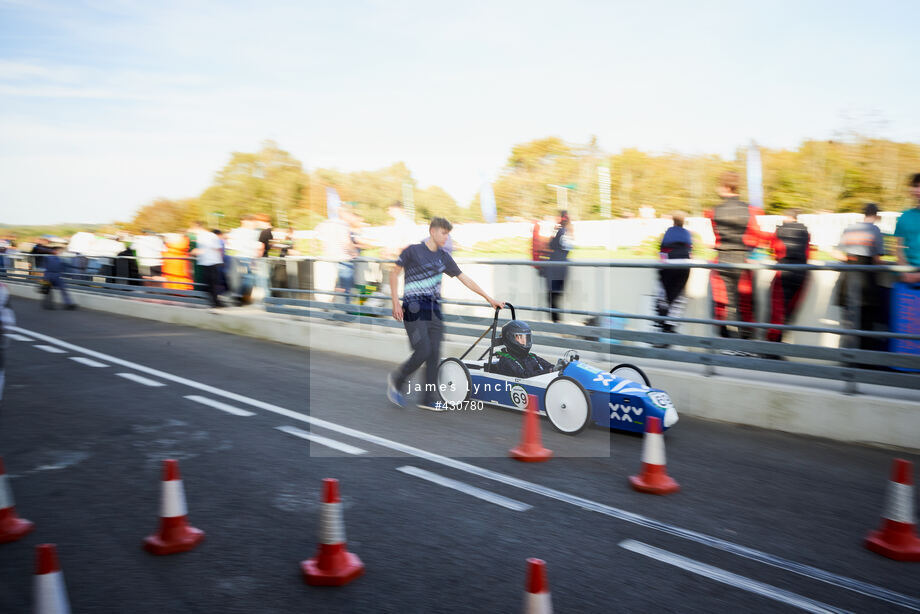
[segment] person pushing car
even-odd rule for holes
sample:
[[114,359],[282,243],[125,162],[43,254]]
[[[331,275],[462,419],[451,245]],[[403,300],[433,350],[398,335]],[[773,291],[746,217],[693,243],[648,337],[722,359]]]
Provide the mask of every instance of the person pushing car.
[[[493,299],[470,278],[462,272],[444,246],[448,241],[452,225],[446,218],[436,217],[430,221],[429,236],[426,240],[408,246],[401,253],[390,275],[390,283],[393,317],[404,324],[413,351],[409,358],[394,372],[388,376],[387,398],[401,407],[406,403],[401,392],[409,377],[425,362],[425,385],[419,388],[424,391],[422,400],[418,404],[419,408],[438,411],[440,407],[434,403],[437,398],[437,374],[440,358],[440,346],[443,335],[443,322],[440,306],[440,288],[442,273],[455,277],[468,288],[485,299],[494,308],[504,307],[504,302]],[[401,302],[398,295],[398,277],[405,270],[403,298]]]

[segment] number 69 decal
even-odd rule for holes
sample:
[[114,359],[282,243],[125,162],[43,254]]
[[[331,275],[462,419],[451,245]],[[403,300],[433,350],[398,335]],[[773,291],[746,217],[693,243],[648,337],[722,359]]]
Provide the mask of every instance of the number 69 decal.
[[523,386],[515,385],[510,389],[510,395],[512,403],[517,407],[522,408],[526,408],[528,400],[528,395]]

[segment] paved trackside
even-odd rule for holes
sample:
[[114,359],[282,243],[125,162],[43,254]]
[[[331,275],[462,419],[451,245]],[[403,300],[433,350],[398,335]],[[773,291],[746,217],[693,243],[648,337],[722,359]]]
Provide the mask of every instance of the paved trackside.
[[[26,340],[10,340],[6,396],[0,407],[0,445],[20,513],[37,524],[36,532],[20,542],[0,546],[0,612],[28,610],[34,544],[57,542],[75,612],[295,612],[482,612],[519,610],[525,556],[546,558],[557,611],[778,611],[827,606],[855,611],[906,611],[919,606],[916,571],[862,550],[860,538],[877,524],[891,455],[885,451],[684,419],[668,437],[669,468],[685,490],[665,499],[630,492],[624,478],[638,468],[641,439],[592,429],[572,439],[544,430],[545,443],[562,456],[539,466],[521,465],[503,457],[519,434],[520,415],[494,410],[473,414],[438,414],[388,407],[381,395],[385,369],[376,363],[313,353],[245,338],[91,312],[41,312],[32,300],[15,305]],[[314,553],[320,480],[328,475],[342,480],[349,546],[367,563],[368,574],[344,589],[315,589],[301,583],[296,563]],[[206,541],[192,553],[158,559],[141,551],[140,540],[157,526],[159,460],[180,458],[192,523],[208,532]],[[871,597],[788,570],[794,562],[836,574],[843,584],[869,583]],[[719,544],[742,547],[778,558],[774,567]],[[901,608],[883,600],[882,588],[900,593]],[[337,429],[312,426],[298,415],[329,421]],[[676,568],[669,557],[684,557],[691,569]],[[460,462],[440,462],[432,455],[463,456]],[[628,549],[622,542],[648,545]]]

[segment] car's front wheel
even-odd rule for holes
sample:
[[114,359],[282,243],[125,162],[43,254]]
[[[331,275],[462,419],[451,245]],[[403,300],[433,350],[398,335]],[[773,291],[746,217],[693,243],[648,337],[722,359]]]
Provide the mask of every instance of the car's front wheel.
[[610,373],[616,377],[623,379],[626,379],[638,384],[643,384],[649,387],[651,386],[650,380],[640,368],[632,364],[624,363],[611,368]]

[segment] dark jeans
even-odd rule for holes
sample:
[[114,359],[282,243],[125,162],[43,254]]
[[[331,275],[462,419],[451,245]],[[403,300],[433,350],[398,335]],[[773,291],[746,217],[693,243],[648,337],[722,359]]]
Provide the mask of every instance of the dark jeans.
[[343,289],[346,295],[345,298],[345,303],[350,305],[351,299],[351,291],[354,286],[355,276],[355,263],[351,262],[339,262],[337,268],[338,272],[336,282],[336,288]]
[[423,398],[421,402],[432,402],[439,399],[435,389],[426,389],[425,385],[432,385],[437,386],[437,375],[440,359],[440,348],[444,328],[439,309],[434,311],[426,310],[413,313],[408,309],[409,305],[404,304],[404,324],[413,352],[409,358],[397,370],[394,376],[394,383],[398,390],[403,391],[407,379],[425,362],[425,375],[424,382],[415,382],[423,385]]
[[42,305],[45,308],[53,308],[53,289],[55,288],[59,290],[62,296],[65,305],[70,305],[74,304],[67,290],[66,284],[60,274],[56,273],[46,273],[44,278],[51,284],[51,288],[43,298]]
[[206,290],[209,294],[210,299],[212,306],[219,307],[220,303],[218,297],[218,288],[220,281],[220,271],[223,265],[221,264],[213,264],[215,265],[203,266],[200,267],[202,281],[206,286]]

